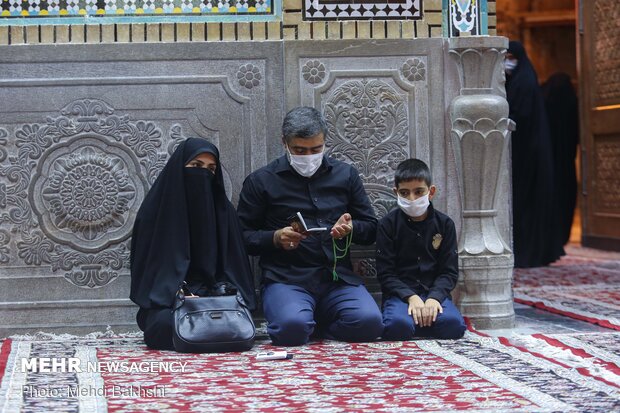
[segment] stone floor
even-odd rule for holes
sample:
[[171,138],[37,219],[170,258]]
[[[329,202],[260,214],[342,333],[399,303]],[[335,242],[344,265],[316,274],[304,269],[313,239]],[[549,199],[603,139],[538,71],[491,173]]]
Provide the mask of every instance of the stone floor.
[[538,333],[547,334],[552,334],[596,332],[612,332],[612,330],[587,322],[574,319],[518,303],[514,303],[515,315],[515,328],[511,329],[481,330],[480,331],[489,335],[497,337],[509,337],[519,335],[529,335]]
[[[538,333],[545,334],[563,334],[593,332],[610,332],[615,331],[587,322],[578,320],[525,305],[524,304],[514,303],[515,316],[515,327],[512,329],[480,330],[489,335],[497,337],[509,337],[519,335],[529,335]],[[575,217],[571,231],[570,243],[565,246],[565,250],[568,256],[575,256],[582,257],[586,256],[614,260],[620,260],[620,252],[607,251],[584,248],[580,245],[581,232],[580,211],[576,210]]]

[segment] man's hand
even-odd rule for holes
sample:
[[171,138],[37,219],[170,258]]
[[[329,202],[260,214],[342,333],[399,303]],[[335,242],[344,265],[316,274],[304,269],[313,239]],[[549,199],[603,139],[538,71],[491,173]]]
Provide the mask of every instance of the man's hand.
[[430,327],[436,320],[438,313],[443,313],[443,309],[440,303],[436,300],[432,298],[428,298],[424,304],[424,307],[422,311],[422,318],[421,327]]
[[330,233],[333,238],[339,239],[343,238],[349,234],[352,230],[353,225],[351,215],[348,213],[344,213],[338,220],[332,228]]
[[289,250],[296,249],[301,241],[307,237],[307,236],[301,233],[294,231],[292,227],[288,226],[278,230],[274,231],[273,241],[275,246],[282,249]]
[[408,298],[408,303],[409,305],[408,310],[408,314],[412,316],[414,321],[414,325],[419,325],[422,320],[422,311],[425,305],[421,298],[417,295],[413,295]]

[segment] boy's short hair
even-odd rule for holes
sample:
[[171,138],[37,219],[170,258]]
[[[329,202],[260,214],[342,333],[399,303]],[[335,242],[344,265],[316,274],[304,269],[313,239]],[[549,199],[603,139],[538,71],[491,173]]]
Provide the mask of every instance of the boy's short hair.
[[418,159],[413,158],[402,161],[396,168],[394,180],[395,187],[398,188],[399,183],[414,180],[423,180],[427,186],[431,187],[432,177],[429,167],[422,161]]

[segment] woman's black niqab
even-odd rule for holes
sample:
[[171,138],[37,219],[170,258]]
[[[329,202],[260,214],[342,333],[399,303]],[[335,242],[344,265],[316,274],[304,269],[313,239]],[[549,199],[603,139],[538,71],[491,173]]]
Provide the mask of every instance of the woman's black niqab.
[[[130,299],[144,309],[171,307],[179,284],[186,279],[193,291],[203,292],[211,288],[215,283],[224,281],[235,285],[250,308],[254,309],[256,304],[253,279],[235,209],[226,196],[218,150],[214,145],[202,139],[190,138],[180,144],[169,160],[145,198],[138,212],[133,229],[131,248],[131,286]],[[186,164],[196,156],[204,152],[213,154],[218,162],[215,174],[205,168],[185,168]]]

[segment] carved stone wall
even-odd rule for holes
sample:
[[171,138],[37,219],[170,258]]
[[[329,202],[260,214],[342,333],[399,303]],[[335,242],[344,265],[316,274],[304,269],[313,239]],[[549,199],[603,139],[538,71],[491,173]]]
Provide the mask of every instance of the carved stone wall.
[[[399,162],[411,156],[416,156],[437,167],[433,172],[439,187],[445,189],[445,174],[443,162],[430,162],[441,158],[444,152],[442,95],[433,92],[442,84],[441,70],[432,70],[443,66],[442,39],[427,39],[418,41],[332,42],[288,42],[285,47],[287,66],[291,68],[286,74],[288,108],[299,104],[317,107],[324,113],[329,130],[326,146],[330,155],[354,165],[359,171],[375,210],[381,218],[395,203],[393,191],[393,171]],[[446,196],[444,191],[437,199],[445,207]],[[434,112],[431,108],[441,109]]]
[[[448,59],[449,45],[444,38],[402,40],[345,40],[235,43],[234,53],[225,44],[60,45],[51,50],[43,46],[0,47],[0,336],[39,329],[84,332],[112,326],[115,330],[135,329],[135,307],[129,300],[128,254],[132,224],[141,201],[179,141],[191,135],[208,139],[220,148],[227,192],[235,204],[245,175],[282,154],[280,125],[286,110],[299,105],[315,106],[324,113],[328,123],[327,149],[330,155],[356,165],[379,218],[395,205],[392,177],[395,166],[406,157],[417,157],[429,163],[438,192],[433,201],[436,207],[452,216],[459,232],[462,226],[462,198],[447,109],[460,88],[457,67]],[[378,292],[373,247],[354,250],[355,265],[372,291]],[[494,220],[498,232],[506,240],[510,230],[509,211],[501,209]],[[498,205],[507,205],[506,167],[499,173]],[[498,78],[491,87],[501,90]]]
[[[286,79],[288,108],[301,104],[319,108],[325,115],[329,130],[326,141],[327,151],[331,156],[354,165],[359,171],[366,190],[378,217],[382,217],[397,204],[393,190],[393,173],[399,162],[410,157],[417,157],[428,163],[432,170],[434,182],[439,189],[433,204],[445,212],[458,204],[457,184],[454,178],[453,165],[448,156],[450,144],[445,137],[445,111],[443,70],[444,64],[444,41],[440,39],[419,39],[415,41],[389,40],[369,42],[350,41],[316,42],[285,42]],[[364,276],[370,289],[378,292],[374,259],[374,248],[358,248],[354,252],[354,264],[358,272]]]
[[0,334],[41,327],[66,330],[102,329],[108,324],[119,328],[135,328],[135,309],[128,299],[129,283],[128,265],[130,236],[135,216],[143,198],[179,142],[189,136],[200,136],[216,144],[221,150],[227,192],[235,203],[245,175],[267,162],[267,136],[277,136],[282,112],[282,44],[263,43],[259,45],[241,45],[232,58],[221,45],[171,45],[155,49],[150,45],[98,46],[61,46],[52,50],[40,47],[4,48],[0,54],[0,204]]

